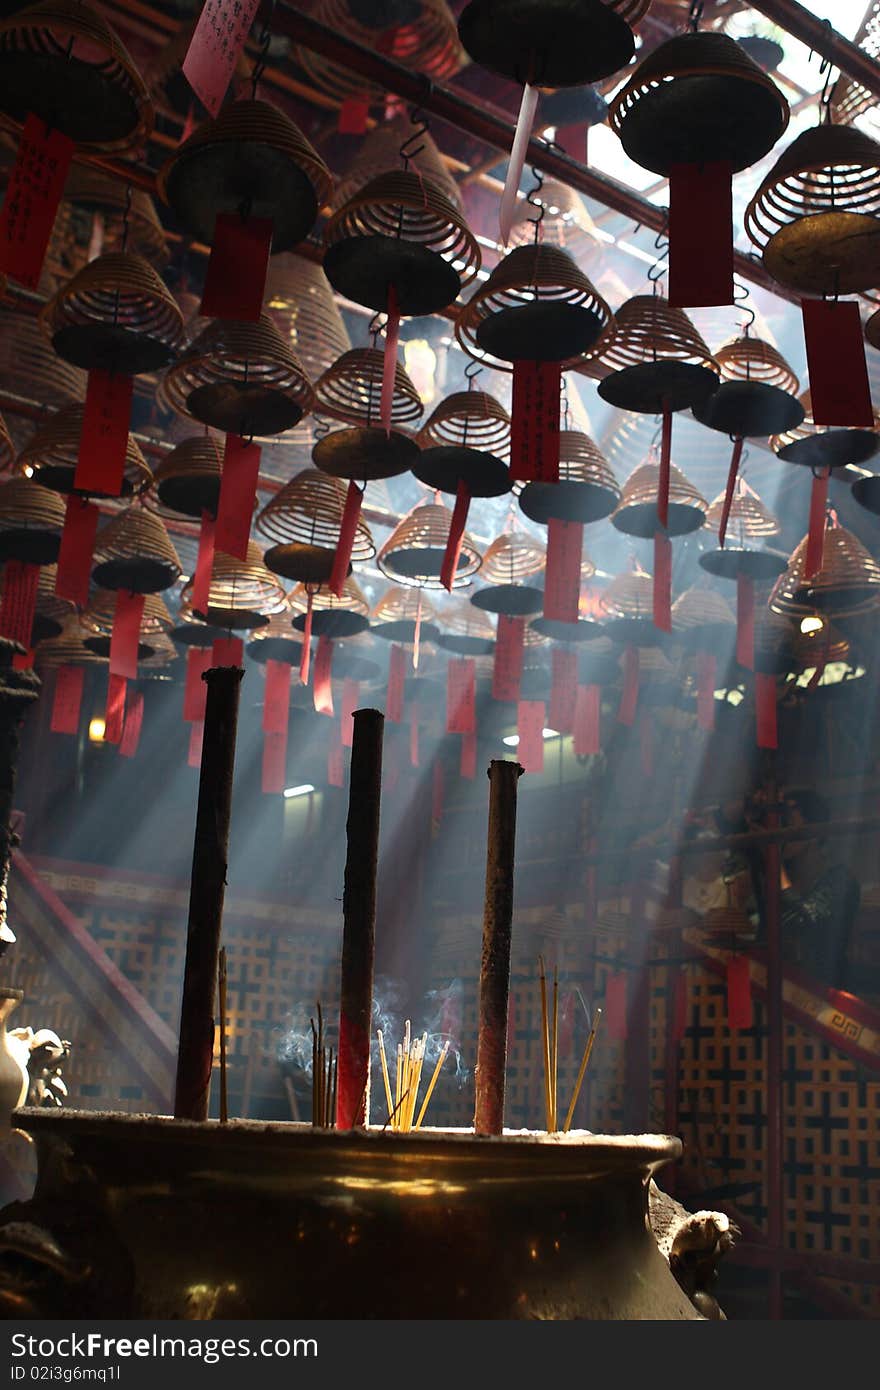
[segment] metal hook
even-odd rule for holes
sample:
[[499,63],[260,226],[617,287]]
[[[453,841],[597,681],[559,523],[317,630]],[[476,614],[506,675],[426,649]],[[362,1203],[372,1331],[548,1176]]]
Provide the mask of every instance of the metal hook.
[[275,6],[275,0],[270,0],[268,11],[262,26],[258,40],[259,54],[251,73],[252,95],[252,100],[256,99],[258,84],[264,73],[272,36],[271,29]]
[[429,124],[426,114],[422,108],[417,106],[411,109],[409,118],[411,123],[415,128],[400,145],[398,153],[404,165],[404,169],[408,168],[410,161],[414,160],[425,148],[425,142],[418,143],[413,147],[414,143],[419,141],[422,136],[427,134],[429,130]]
[[483,367],[475,361],[471,361],[465,369],[464,374],[468,382],[468,389],[472,389],[475,378],[483,371]]
[[666,259],[669,248],[669,240],[664,229],[656,234],[653,245],[659,256],[647,273],[647,278],[654,288],[654,292],[656,295],[659,282],[667,270]]
[[696,32],[703,14],[704,8],[704,0],[692,0],[689,10],[688,17],[688,27],[691,32]]
[[535,195],[540,194],[543,187],[544,174],[533,165],[529,167],[536,182],[526,195],[526,202],[537,210],[537,217],[528,219],[533,223],[535,244],[540,238],[540,226],[545,215],[546,207]]
[[566,378],[563,374],[561,388],[561,399],[563,422],[563,430],[567,432],[570,426],[570,408]]
[[376,341],[383,327],[382,320],[386,317],[381,311],[377,311],[372,317],[368,326],[368,333],[372,340],[372,346],[375,350],[376,345]]
[[750,302],[750,292],[748,287],[735,280],[734,285],[734,302],[738,305],[742,305],[745,313],[748,316],[741,325],[743,336],[748,336],[749,329],[756,323],[756,311]]

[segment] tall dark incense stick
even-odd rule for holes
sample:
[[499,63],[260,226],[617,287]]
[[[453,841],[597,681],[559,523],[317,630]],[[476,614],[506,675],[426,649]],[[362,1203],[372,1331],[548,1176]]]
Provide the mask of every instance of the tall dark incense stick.
[[226,948],[222,947],[219,952],[218,975],[219,1031],[220,1069],[220,1121],[224,1123],[228,1121],[227,1052],[226,1047],[227,988],[227,971]]
[[475,1074],[476,1094],[474,1128],[476,1134],[502,1134],[503,1124],[513,902],[517,783],[524,769],[517,763],[504,760],[493,760],[488,771],[490,792],[477,1051]]

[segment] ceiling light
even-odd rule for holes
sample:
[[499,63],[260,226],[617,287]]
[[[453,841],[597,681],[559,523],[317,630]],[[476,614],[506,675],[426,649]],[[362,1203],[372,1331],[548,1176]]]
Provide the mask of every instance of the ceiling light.
[[817,614],[805,616],[801,621],[800,628],[800,632],[805,635],[809,635],[821,631],[824,626],[824,621],[822,617]]
[[90,720],[88,728],[88,733],[89,739],[93,742],[100,742],[104,740],[105,730],[106,727],[104,718],[100,717],[95,717]]
[[290,799],[315,792],[315,787],[311,784],[303,784],[283,789],[283,795],[285,799]]
[[[519,734],[513,734],[504,737],[502,741],[505,746],[513,748],[518,746],[519,742]],[[544,741],[560,737],[559,732],[548,728],[543,728],[542,733]]]

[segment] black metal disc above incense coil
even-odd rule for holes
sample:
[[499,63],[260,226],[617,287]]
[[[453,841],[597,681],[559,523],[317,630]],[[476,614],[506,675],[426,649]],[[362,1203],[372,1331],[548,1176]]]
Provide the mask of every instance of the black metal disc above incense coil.
[[411,469],[416,478],[430,488],[455,496],[460,484],[464,484],[471,496],[481,498],[502,496],[511,490],[511,481],[508,467],[502,460],[487,452],[458,445],[447,445],[422,449]]
[[669,644],[669,634],[656,627],[652,617],[610,617],[602,622],[602,633],[616,643],[641,647],[663,647]]
[[475,64],[518,83],[553,88],[581,86],[611,76],[629,63],[636,48],[631,28],[610,5],[597,0],[470,0],[458,18],[458,34],[463,46]]
[[199,519],[204,511],[216,517],[221,482],[223,451],[218,441],[206,434],[183,440],[159,463],[154,475],[154,485],[159,501],[170,511]]
[[793,440],[776,448],[777,457],[785,461],[817,470],[842,468],[849,464],[862,464],[874,457],[880,446],[880,434],[867,429],[831,428]]
[[440,631],[434,622],[423,620],[419,623],[414,619],[400,618],[371,624],[370,631],[375,635],[389,641],[413,645],[418,630],[420,643],[437,643]]
[[30,479],[23,477],[11,479],[0,487],[0,561],[17,560],[26,563],[41,565],[54,564],[58,554],[65,518],[65,505],[58,494]]
[[225,629],[200,621],[192,621],[179,624],[170,630],[169,635],[174,642],[180,645],[204,649],[212,647],[215,640],[223,638],[226,634]]
[[700,423],[714,430],[738,437],[766,437],[794,428],[804,420],[804,409],[796,397],[772,385],[751,381],[729,381],[723,381],[713,394],[693,407],[694,418]]
[[[335,639],[355,636],[367,630],[370,626],[369,619],[363,614],[344,609],[322,609],[314,608],[312,615],[312,635],[318,637],[325,636]],[[301,632],[305,630],[307,614],[299,613],[292,620],[293,628]]]
[[[51,490],[65,494],[71,493],[78,462],[79,447],[84,415],[84,405],[70,404],[61,408],[41,423],[18,457],[17,470]],[[135,491],[140,491],[151,482],[154,476],[133,436],[129,434],[127,441],[121,492],[113,497],[130,498]],[[92,492],[92,496],[107,495]]]
[[[83,645],[94,654],[104,659],[109,658],[112,638],[107,636],[95,635],[84,637]],[[138,662],[146,660],[155,653],[156,648],[148,642],[139,641],[137,651],[137,658]]]
[[880,477],[872,475],[858,478],[852,484],[852,497],[869,512],[880,515]]
[[266,625],[269,621],[268,616],[253,609],[220,607],[209,604],[204,615],[208,624],[221,630],[222,635],[227,635],[227,630],[238,631],[252,630]]
[[530,586],[514,583],[488,586],[474,593],[470,601],[476,608],[506,616],[519,617],[528,617],[541,613],[543,609],[544,597],[543,590]]
[[41,311],[41,321],[50,335],[56,352],[67,361],[86,370],[100,369],[130,375],[153,372],[167,366],[183,340],[184,328],[181,311],[154,268],[141,257],[125,252],[109,252],[92,260],[63,285]]
[[734,173],[745,169],[767,154],[784,132],[789,122],[789,106],[781,91],[732,37],[720,32],[700,31],[677,34],[652,49],[612,101],[608,122],[619,137],[626,154],[641,167],[667,177],[674,165],[726,161]]
[[357,653],[348,651],[343,646],[334,651],[333,666],[333,678],[348,679],[360,682],[374,681],[381,675],[381,669],[378,663]]
[[489,655],[494,651],[495,642],[493,638],[474,636],[462,633],[439,632],[434,640],[439,647],[460,656],[477,657]]
[[[303,543],[288,543],[271,547],[264,553],[263,562],[269,570],[285,579],[311,585],[327,584],[332,574],[336,552],[322,547]],[[352,565],[348,564],[346,577],[352,573]]]
[[612,513],[620,501],[620,488],[604,456],[592,440],[580,431],[562,430],[559,436],[559,481],[554,483],[535,481],[526,483],[519,495],[519,505],[522,512],[531,519],[545,525],[552,519],[588,523],[603,519]]
[[323,161],[300,131],[281,110],[261,100],[239,99],[223,107],[216,119],[205,121],[176,149],[156,178],[161,197],[173,207],[176,218],[195,239],[211,246],[215,233],[215,220],[218,213],[237,214],[246,206],[250,217],[272,219],[272,254],[295,247],[308,235],[332,190],[332,176]]
[[365,482],[395,477],[413,468],[420,451],[414,437],[392,429],[388,435],[382,427],[352,426],[347,428],[332,431],[317,441],[312,450],[312,458],[316,467],[334,477]]
[[562,644],[575,643],[579,644],[597,639],[605,633],[604,625],[590,619],[580,618],[573,622],[569,622],[538,616],[531,621],[530,627],[549,640]]
[[717,375],[707,367],[674,360],[658,360],[628,367],[612,373],[597,384],[597,391],[601,398],[620,409],[660,415],[665,408],[674,412],[696,407],[714,391],[718,384]]
[[774,579],[787,568],[788,556],[776,550],[732,545],[728,544],[705,552],[699,556],[699,564],[705,571],[719,578],[736,579],[741,575],[759,582],[766,582]]
[[271,660],[299,667],[302,651],[302,642],[296,641],[292,637],[271,636],[267,637],[255,637],[246,643],[245,650],[249,657],[261,664]]

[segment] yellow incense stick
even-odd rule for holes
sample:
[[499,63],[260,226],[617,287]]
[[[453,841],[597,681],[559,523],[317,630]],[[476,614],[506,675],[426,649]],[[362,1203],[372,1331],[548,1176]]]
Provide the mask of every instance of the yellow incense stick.
[[589,1061],[602,1011],[602,1007],[597,1007],[594,1012],[593,1023],[585,1047],[571,1100],[568,1109],[563,1127],[563,1132],[569,1131],[582,1084]]
[[383,1078],[389,1117],[391,1116],[394,1107],[392,1097],[386,1055],[382,1030],[377,1030]]
[[546,985],[543,956],[539,956],[542,1026],[542,1030],[544,1053],[544,1080],[546,1120],[548,1132],[551,1126],[552,1108],[550,1085],[550,1061],[549,1032]]
[[551,1114],[551,1131],[555,1132],[557,1128],[557,1080],[558,1058],[558,979],[557,966],[554,967],[552,1018],[552,1031],[550,1049],[551,1070],[550,1074]]
[[414,1127],[417,1131],[421,1126],[427,1107],[444,1061],[449,1050],[449,1042],[447,1039],[444,1043],[439,1056]]

